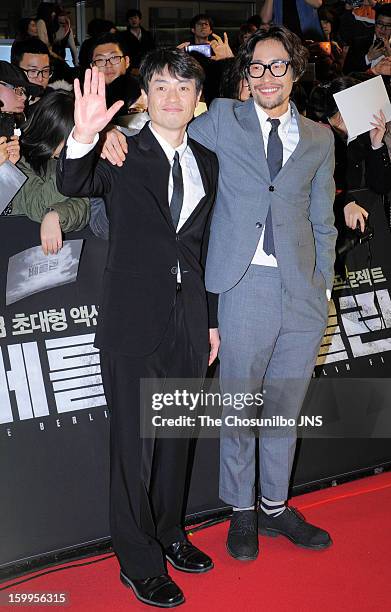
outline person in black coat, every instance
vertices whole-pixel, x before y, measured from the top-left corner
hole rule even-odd
[[[106,88],[106,97],[107,105],[110,106],[119,100],[123,100],[124,104],[115,117],[128,114],[131,106],[141,96],[141,90],[137,79],[131,75],[131,59],[127,48],[124,43],[122,38],[116,34],[109,33],[105,33],[94,41],[91,47],[90,67],[96,66],[104,75]]]
[[[119,168],[99,158],[98,135],[120,108],[121,101],[106,110],[103,75],[95,69],[86,72],[83,96],[75,80],[75,126],[60,160],[57,182],[62,193],[105,197],[110,219],[109,251],[104,276],[96,344],[101,351],[102,376],[110,414],[111,448],[110,522],[113,545],[121,566],[121,579],[142,602],[161,607],[173,607],[185,601],[182,592],[166,573],[165,558],[177,569],[198,574],[213,568],[211,559],[187,540],[181,523],[188,463],[189,438],[143,437],[140,430],[144,417],[151,417],[151,404],[140,402],[140,380],[148,378],[159,388],[166,379],[203,379],[207,367],[216,357],[219,344],[217,325],[217,296],[205,293],[204,272],[211,214],[217,185],[218,165],[216,155],[186,136],[186,128],[201,94],[203,71],[193,58],[179,51],[157,50],[146,56],[140,71],[151,120],[138,134],[127,138],[128,156]]]
[[[142,27],[141,23],[142,17],[142,13],[136,9],[129,9],[126,14],[127,28],[126,33],[122,33],[125,43],[128,47],[130,55],[132,59],[132,66],[138,69],[144,56],[151,50],[155,49],[156,46],[154,38],[149,31]]]
[[[378,63],[385,57],[391,57],[391,48],[390,44],[391,34],[391,4],[378,4],[375,9],[376,13],[374,26],[369,24],[357,35],[353,37],[349,45],[349,50],[346,57],[344,65],[344,73],[347,74],[357,71],[364,71],[374,67]]]
[[[334,80],[327,89],[327,93],[325,114],[335,134],[336,152],[336,161],[335,176],[336,186],[340,194],[336,199],[335,211],[337,224],[345,223],[350,229],[356,229],[358,223],[363,232],[369,214],[380,208],[382,204],[382,196],[386,195],[391,189],[391,164],[388,150],[383,141],[386,129],[385,115],[381,112],[374,112],[373,129],[348,142],[348,133],[333,96],[337,92],[344,90],[360,82],[352,77],[341,77]]]

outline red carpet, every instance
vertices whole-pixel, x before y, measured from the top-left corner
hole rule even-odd
[[[311,551],[298,548],[285,538],[260,538],[260,556],[253,562],[234,561],[225,551],[225,540],[229,522],[195,533],[192,542],[214,557],[215,569],[209,574],[192,576],[173,570],[169,572],[185,592],[186,603],[178,609],[188,612],[207,612],[271,610],[275,612],[364,612],[371,611],[382,612],[391,608],[391,585],[390,562],[391,540],[391,472],[294,498],[293,503],[310,521],[329,530],[335,545],[324,551]],[[132,593],[119,582],[117,560],[111,558],[96,564],[71,569],[45,576],[13,588],[12,592],[35,592],[52,591],[69,593],[71,612],[122,612],[128,610],[146,610],[153,609],[137,602]],[[29,610],[42,610],[42,606],[28,606]]]

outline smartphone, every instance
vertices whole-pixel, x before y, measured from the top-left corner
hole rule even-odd
[[[345,0],[346,4],[348,4],[352,6],[354,8],[358,8],[362,6],[364,2],[364,0]]]
[[[195,51],[202,54],[207,57],[210,58],[212,54],[211,46],[208,44],[200,44],[198,45],[188,45],[186,48],[186,52],[191,53],[189,52]]]
[[[8,142],[13,134],[14,136],[15,122],[14,113],[0,112],[0,137],[6,136]]]

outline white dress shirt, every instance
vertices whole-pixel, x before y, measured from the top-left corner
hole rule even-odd
[[[184,190],[183,204],[177,228],[177,232],[179,231],[196,207],[199,202],[205,195],[202,180],[196,160],[187,142],[187,134],[185,131],[184,139],[181,145],[174,148],[156,132],[149,122],[149,128],[164,151],[171,166],[171,171],[169,176],[168,191],[168,202],[171,201],[173,190],[173,184],[172,169],[174,161],[175,152],[178,151],[182,171]]]
[[[289,104],[287,111],[279,117],[280,123],[278,127],[278,134],[282,142],[283,148],[283,159],[282,166],[286,163],[299,142],[299,131],[296,119]],[[277,260],[274,255],[267,255],[263,249],[264,235],[264,228],[263,228],[258,245],[251,263],[257,265],[276,267],[278,266]],[[265,155],[267,158],[267,151],[269,135],[272,127],[269,120],[269,115],[256,103],[254,104],[262,132]]]
[[[171,168],[168,185],[168,203],[170,202],[173,191],[173,184],[172,169],[174,161],[175,152],[178,151],[182,171],[184,190],[183,204],[177,228],[177,233],[193,212],[201,199],[205,196],[205,192],[196,160],[193,153],[188,145],[186,131],[182,144],[174,148],[154,130],[149,122],[149,128],[162,148],[170,164]],[[73,129],[67,140],[67,158],[73,159],[82,157],[90,152],[97,143],[99,136],[95,136],[93,143],[87,144],[77,142],[73,137]],[[181,283],[181,275],[178,261],[178,268],[177,281]]]

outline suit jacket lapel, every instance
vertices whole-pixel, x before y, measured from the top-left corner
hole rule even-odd
[[[204,157],[197,142],[188,138],[188,145],[194,155],[201,177],[205,194],[200,200],[184,224],[179,230],[180,233],[188,228],[194,220],[205,204],[211,196],[210,170],[209,166],[206,165]]]
[[[167,157],[151,131],[147,123],[138,134],[138,147],[143,154],[147,153],[146,164],[145,164],[147,175],[147,186],[149,190],[155,197],[156,202],[161,212],[173,230],[175,229],[173,225],[168,199],[168,186],[169,176],[171,168]]]
[[[254,101],[252,98],[247,101],[239,104],[235,111],[239,122],[244,131],[243,146],[247,148],[249,163],[253,167],[249,168],[250,173],[254,171],[256,176],[260,175],[266,182],[270,182],[270,175],[265,152],[263,137],[258,117],[254,105]]]
[[[254,105],[254,100],[251,99],[246,102],[239,105],[236,112],[239,121],[246,133],[246,142],[248,150],[253,152],[257,151],[259,154],[250,157],[255,160],[258,167],[254,169],[267,183],[270,179],[270,175],[264,148],[263,137],[257,114]],[[299,141],[297,146],[286,163],[275,178],[274,181],[279,180],[289,169],[291,164],[301,157],[307,149],[311,141],[311,132],[307,125],[303,122],[302,118],[293,102],[290,103],[298,126],[299,134]]]
[[[307,125],[304,122],[295,105],[291,101],[291,106],[298,126],[299,134],[299,141],[295,149],[274,180],[279,180],[283,177],[285,173],[290,171],[291,165],[303,155],[307,150],[311,142],[311,131]]]

